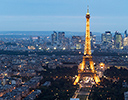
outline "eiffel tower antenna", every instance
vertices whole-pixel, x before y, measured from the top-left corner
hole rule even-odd
[[[87,7],[87,13],[89,13],[89,4]]]

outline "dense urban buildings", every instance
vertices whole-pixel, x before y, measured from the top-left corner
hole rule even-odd
[[[41,100],[41,98],[46,98],[47,94],[43,94],[44,90],[51,94],[51,98],[61,98],[62,96],[60,92],[60,91],[54,89],[52,86],[56,86],[59,82],[69,82],[67,85],[70,85],[70,91],[69,89],[67,93],[68,86],[65,88],[61,88],[61,86],[57,87],[61,90],[66,92],[64,92],[66,98],[72,98],[77,87],[78,86],[73,86],[74,78],[74,76],[78,74],[77,70],[77,66],[81,63],[84,52],[85,37],[83,32],[83,36],[81,35],[75,35],[66,36],[66,32],[58,32],[52,31],[49,35],[45,36],[43,34],[39,35],[35,35],[27,36],[22,35],[13,37],[13,35],[9,36],[10,35],[1,35],[0,38],[0,85],[1,90],[0,95],[0,99],[3,100],[7,98],[12,98],[12,99],[16,98],[19,100],[25,98],[23,99],[31,98],[36,99],[38,94],[38,96],[39,100]],[[92,32],[90,32],[90,36],[92,52],[93,60],[95,64],[95,68],[100,78],[103,76],[103,72],[107,69],[113,66],[114,66],[118,68],[123,68],[127,70],[128,53],[127,49],[128,45],[128,40],[126,36],[127,31],[125,31],[125,33],[120,34],[122,33],[117,32],[113,33],[109,31],[105,31],[104,36],[103,33],[99,39],[98,36]],[[100,67],[101,62],[106,65],[104,67]],[[50,89],[57,92],[54,93],[49,91]],[[128,91],[126,91],[122,90],[124,88],[119,88],[124,92],[123,93]],[[123,81],[118,81],[122,84]],[[75,73],[74,70],[74,66],[76,66],[75,69]],[[57,81],[56,82],[53,80],[57,79]],[[53,72],[50,74],[48,73]],[[114,80],[116,79],[111,78]],[[127,87],[125,87],[126,89],[127,90]],[[93,95],[92,92],[91,95]],[[126,92],[125,95],[127,95]]]
[[[22,98],[26,99],[29,98],[37,98],[37,94],[40,99],[43,95],[43,98],[46,98],[47,94],[44,95],[43,94],[44,88],[47,92],[48,90],[49,89],[53,89],[52,86],[58,84],[58,82],[65,82],[69,79],[70,90],[67,92],[67,88],[63,88],[62,91],[65,91],[66,96],[64,97],[70,98],[73,96],[75,91],[77,87],[71,86],[71,84],[73,85],[74,80],[74,76],[78,74],[77,70],[77,66],[81,63],[84,52],[85,37],[83,32],[83,36],[75,35],[66,36],[66,32],[58,32],[52,31],[49,35],[46,36],[40,35],[35,36],[35,35],[21,37],[15,36],[15,38],[11,36],[7,35],[6,36],[2,35],[0,37],[0,85],[1,90],[0,95],[0,99],[10,98],[14,99],[15,98],[19,98],[19,100]],[[94,61],[96,70],[101,79],[102,76],[104,71],[112,66],[114,66],[118,68],[123,68],[127,70],[128,53],[127,49],[128,45],[128,40],[125,34],[128,32],[122,33],[117,32],[113,33],[109,31],[105,31],[106,36],[105,34],[104,38],[106,39],[98,39],[97,35],[93,35],[93,32],[90,33],[91,44],[93,60]],[[49,93],[54,93],[50,95],[52,96],[56,98],[62,97],[61,93],[57,89],[56,93],[58,93],[59,97],[56,95],[55,97],[55,93],[49,91]],[[100,67],[101,62],[106,65],[104,67]],[[74,66],[76,66],[75,72],[71,70],[74,70]],[[103,43],[106,43],[106,47],[104,47]],[[55,36],[54,37],[50,34],[54,34]],[[57,79],[57,82],[54,82],[55,79]],[[48,72],[49,73],[52,72],[49,76]],[[72,91],[71,88],[75,88]],[[43,87],[46,85],[47,88]],[[122,90],[122,91],[127,92],[127,91]],[[24,94],[21,93],[24,92]],[[57,41],[56,39],[57,36]],[[102,38],[104,37],[99,37]],[[57,68],[59,67],[60,69]],[[65,69],[68,68],[70,69]],[[73,72],[75,73],[70,73]],[[53,76],[55,77],[50,77]]]

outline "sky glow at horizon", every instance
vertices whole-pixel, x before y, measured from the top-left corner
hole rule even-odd
[[[90,20],[90,28],[92,32],[99,32],[103,33],[104,31],[109,30],[113,32],[115,31],[124,32],[127,28],[128,30],[128,10],[127,12],[128,6],[127,7],[128,1],[126,0],[121,1],[117,0],[66,0],[18,0],[0,0],[1,1],[0,6],[0,12],[1,10],[0,17],[0,31],[51,31],[55,30],[60,31],[69,31],[84,32],[85,30],[85,17],[87,10],[87,5],[89,5],[89,9],[91,17]]]

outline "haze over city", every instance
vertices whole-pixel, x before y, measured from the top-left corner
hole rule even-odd
[[[121,3],[119,0],[37,0],[1,0],[0,7],[0,12],[1,10],[0,17],[0,31],[54,31],[52,30],[61,31],[67,31],[80,32],[84,32],[85,30],[85,17],[87,5],[89,5],[91,17],[90,21],[91,27],[91,31],[94,32],[99,32],[103,33],[104,31],[109,30],[113,33],[116,31],[118,31],[122,33],[128,28],[128,10],[127,12],[128,7],[128,5],[127,7],[128,2],[127,0],[123,0]]]

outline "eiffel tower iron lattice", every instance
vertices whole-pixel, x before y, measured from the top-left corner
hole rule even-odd
[[[94,63],[92,59],[91,53],[91,49],[90,36],[90,20],[89,22],[90,17],[89,8],[87,9],[86,18],[86,34],[85,41],[84,54],[82,63],[80,63],[80,65],[78,67],[78,75],[74,83],[75,86],[84,76],[88,76],[94,78],[94,79],[96,83],[100,82],[100,80],[97,74],[96,75],[96,71],[94,67]],[[89,62],[90,68],[90,70],[85,70],[87,69],[86,66],[86,62]]]

